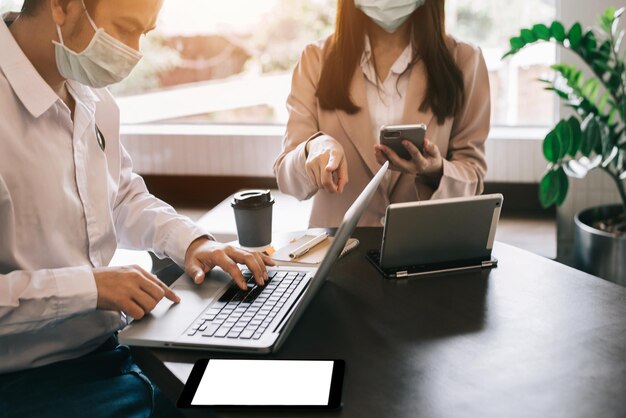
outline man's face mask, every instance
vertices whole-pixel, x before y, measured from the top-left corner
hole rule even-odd
[[[379,26],[389,33],[395,32],[409,17],[416,9],[424,4],[426,0],[355,0],[355,6],[361,10]]]
[[[88,46],[80,53],[74,52],[64,45],[62,34],[58,24],[57,29],[60,43],[53,41],[57,66],[60,73],[64,78],[73,80],[85,85],[95,88],[102,88],[119,82],[126,78],[141,59],[143,54],[126,45],[105,32],[102,28],[98,28],[88,13],[83,0],[81,0],[86,16],[95,33]]]

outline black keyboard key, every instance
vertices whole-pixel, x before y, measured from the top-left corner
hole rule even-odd
[[[239,290],[239,288],[234,284],[232,284],[220,298],[218,302],[230,302],[235,295]]]
[[[248,294],[244,300],[243,303],[253,303],[262,292],[265,288],[266,287],[259,286],[255,286]]]

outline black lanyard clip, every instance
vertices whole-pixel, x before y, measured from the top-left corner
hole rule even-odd
[[[106,143],[104,135],[102,133],[96,125],[95,128],[96,132],[96,136],[98,144],[102,151],[104,151],[106,146]]]

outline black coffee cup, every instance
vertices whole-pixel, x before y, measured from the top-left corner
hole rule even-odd
[[[274,201],[269,190],[246,190],[235,194],[231,205],[234,210],[238,239],[241,246],[248,247],[263,247],[269,245],[272,239],[272,208]]]

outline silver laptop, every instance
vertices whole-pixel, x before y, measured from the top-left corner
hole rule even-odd
[[[264,353],[278,350],[301,315],[324,282],[331,267],[341,252],[378,187],[388,167],[385,163],[348,210],[324,259],[318,267],[294,267],[290,266],[274,267],[268,269],[270,280],[264,287],[256,285],[249,270],[241,268],[248,282],[248,291],[243,291],[238,288],[227,273],[217,268],[211,271],[202,285],[198,286],[187,275],[183,275],[170,286],[181,298],[181,303],[175,304],[164,298],[152,312],[139,321],[134,321],[118,334],[120,343],[139,346],[166,347]]]
[[[491,254],[503,201],[502,194],[491,194],[471,197],[456,198],[393,204],[387,208],[381,249],[367,251],[367,257],[387,278],[400,278],[444,272],[497,266],[497,260]]]

